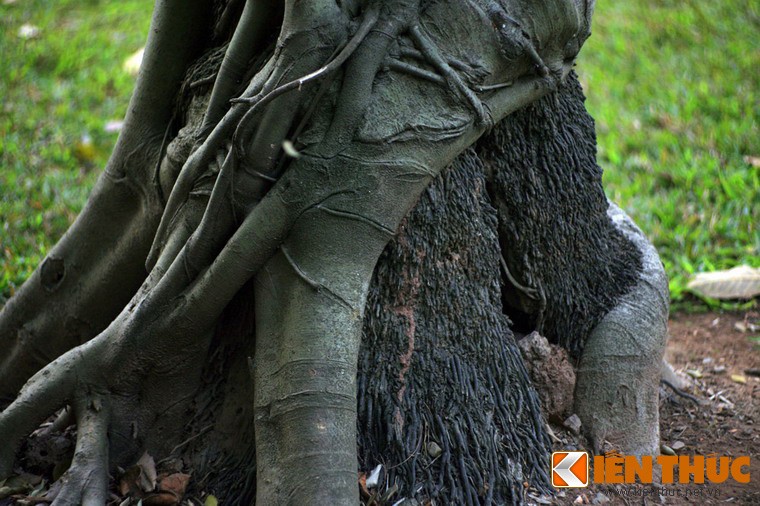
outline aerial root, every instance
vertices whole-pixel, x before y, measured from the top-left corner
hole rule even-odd
[[[287,262],[296,274],[302,281],[313,289],[318,292],[327,294],[351,310],[356,309],[347,300],[321,282],[315,280],[301,268],[286,248],[284,244],[280,248]]]
[[[463,80],[459,75],[442,56],[433,41],[428,38],[417,24],[409,28],[409,34],[414,43],[426,58],[429,63],[440,73],[453,92],[465,98],[477,116],[479,124],[489,127],[493,127],[494,121],[487,109],[475,93]]]
[[[279,146],[284,139],[281,133],[288,130],[300,104],[298,100],[284,103],[274,102],[277,98],[310,82],[328,76],[338,70],[356,50],[378,20],[378,12],[374,9],[368,12],[354,35],[330,62],[305,76],[272,89],[270,84],[255,96],[245,96],[231,102],[253,104],[241,117],[232,136],[232,147],[222,162],[217,155],[217,162],[221,167],[205,213],[185,252],[184,263],[188,281],[210,262],[215,252],[227,238],[235,223],[240,222],[236,195],[244,195],[248,201],[258,202],[280,175],[273,160],[269,160],[265,153],[272,150],[279,151]],[[246,148],[261,116],[273,112],[274,118],[266,123],[271,127],[257,137],[250,149],[260,160],[252,166],[243,162],[246,158]],[[265,113],[264,108],[269,104],[276,109]],[[242,216],[246,215],[251,209],[242,209]],[[232,202],[232,207],[225,205],[225,201]],[[231,212],[218,211],[229,208]],[[277,138],[273,143],[272,134]]]
[[[262,107],[278,96],[295,89],[299,89],[304,85],[308,83],[322,78],[334,72],[340,68],[356,50],[378,21],[379,15],[377,9],[370,9],[362,21],[357,31],[346,44],[336,57],[325,65],[307,75],[289,82],[278,87],[268,93],[264,96],[248,97],[243,97],[231,100],[232,103],[252,103],[256,107]]]
[[[681,397],[689,400],[698,405],[704,404],[702,400],[686,392],[679,388],[669,381],[665,379],[661,379],[660,381],[662,385],[669,387],[675,394]]]
[[[225,166],[229,164],[244,167],[246,172],[259,182],[253,184],[252,192],[260,193],[251,200],[258,200],[278,177],[277,171],[272,171],[274,163],[268,163],[263,167],[248,167],[242,163],[234,163],[246,157],[247,145],[268,105],[289,91],[300,90],[302,86],[330,75],[340,68],[356,50],[377,22],[378,14],[377,9],[371,9],[367,13],[357,31],[330,62],[307,75],[278,86],[277,81],[286,75],[290,68],[276,75],[269,73],[264,76],[258,75],[253,79],[260,82],[259,87],[252,84],[241,97],[231,100],[233,106],[204,140],[196,152],[192,154],[183,167],[170,195],[146,264],[151,268],[157,263],[164,243],[169,233],[170,225],[190,191],[194,183],[210,163],[219,163],[218,152],[226,138],[233,138],[232,147],[221,169],[217,182],[224,180]],[[277,123],[285,125],[284,131],[289,127],[288,118],[293,119],[299,104],[297,102],[278,105]],[[250,151],[259,155],[258,151],[280,145],[284,138],[279,143],[267,138],[251,147]],[[234,175],[228,173],[225,184],[227,189],[231,187]],[[288,111],[280,111],[284,107]]]
[[[234,104],[249,104],[250,108],[242,118],[233,136],[233,143],[240,158],[245,158],[246,148],[252,135],[264,108],[280,97],[291,91],[301,90],[304,85],[323,79],[334,74],[355,52],[376,24],[379,16],[377,9],[370,9],[366,14],[356,32],[340,50],[335,53],[328,63],[302,77],[292,80],[273,89],[266,89],[255,96],[238,98],[230,101]],[[296,102],[274,105],[276,114],[269,114],[273,124],[281,126],[276,142],[272,142],[272,132],[270,127],[268,136],[264,139],[259,139],[250,147],[250,151],[256,154],[259,159],[267,157],[262,155],[273,148],[278,152],[287,132],[300,104]],[[275,167],[275,162],[266,160],[253,171],[264,178],[268,177],[276,180],[279,176],[279,166]],[[317,94],[316,101],[322,95],[322,89]],[[296,130],[303,129],[302,123]]]
[[[91,506],[105,506],[108,496],[108,439],[107,435],[109,419],[109,411],[106,398],[98,395],[88,395],[86,401],[80,402],[76,409],[77,419],[77,439],[75,453],[70,467],[61,478],[63,485],[53,502],[53,506],[72,506],[76,505]]]

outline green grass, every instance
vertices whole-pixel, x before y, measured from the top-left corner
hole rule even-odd
[[[609,196],[621,205],[634,219],[656,245],[670,277],[671,296],[677,303],[690,302],[684,287],[692,273],[732,267],[744,263],[760,268],[760,169],[743,160],[745,156],[760,156],[760,70],[760,4],[750,1],[699,2],[695,0],[653,0],[634,2],[618,0],[597,3],[592,36],[582,51],[577,67],[588,96],[588,108],[597,121],[600,163],[605,170],[605,186]]]
[[[756,225],[760,216],[760,170],[744,161],[744,156],[760,156],[760,138],[758,134],[760,62],[760,10],[752,0],[713,2],[650,0],[637,2],[609,0],[597,4],[593,35],[579,57],[578,71],[589,96],[588,107],[598,124],[600,164],[604,167],[607,193],[631,214],[658,248],[670,276],[672,298],[679,304],[692,301],[683,290],[690,275],[695,272],[726,268],[744,263],[760,268],[760,237]],[[20,1],[0,8],[0,150],[0,303],[14,292],[75,217],[116,139],[102,130],[106,121],[123,117],[134,80],[121,69],[124,59],[144,43],[152,1]],[[40,27],[40,37],[25,41],[15,35],[24,22]]]
[[[26,279],[47,251],[64,232],[82,207],[100,169],[104,166],[117,134],[104,132],[106,121],[123,118],[135,79],[122,70],[123,60],[142,46],[148,30],[152,1],[51,1],[18,1],[10,5],[0,4],[0,184],[0,305]],[[39,37],[26,40],[18,36],[19,28],[26,23],[40,28]]]

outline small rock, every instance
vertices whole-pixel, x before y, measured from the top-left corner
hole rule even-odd
[[[673,449],[666,445],[662,444],[660,448],[662,454],[672,456],[676,456],[676,452]]]
[[[713,372],[717,374],[721,374],[725,372],[726,370],[726,366],[722,365],[718,365],[713,368]]]
[[[702,363],[706,365],[712,363],[713,361],[714,360],[710,357],[705,357],[704,359],[703,357]]]
[[[534,331],[519,340],[517,344],[526,360],[538,360],[546,358],[550,356],[552,352],[551,347],[547,339]]]
[[[681,441],[675,441],[671,446],[672,449],[676,451],[682,449],[687,445]]]
[[[755,156],[745,155],[743,158],[744,162],[756,168],[760,167],[760,156]]]
[[[24,24],[19,27],[17,34],[19,38],[24,39],[33,39],[38,37],[40,33],[39,27],[29,24]]]
[[[518,345],[520,349],[533,384],[539,396],[542,407],[547,419],[554,422],[559,423],[572,413],[573,397],[575,386],[575,372],[567,351],[560,347],[549,343],[547,339],[536,332],[532,332],[518,341]]]
[[[748,322],[736,322],[733,327],[738,331],[743,333],[750,332],[756,332],[760,330],[760,326],[754,323]]]
[[[579,495],[579,496],[574,499],[573,504],[583,504],[584,502],[584,501],[583,497]]]
[[[426,449],[428,454],[431,458],[436,458],[442,454],[442,450],[440,446],[435,442],[429,442],[427,445]]]
[[[529,492],[528,497],[532,500],[529,502],[534,502],[535,504],[548,505],[554,504],[553,503],[552,497],[547,495],[541,495],[541,496]]]
[[[592,500],[592,504],[604,504],[610,502],[610,500],[606,495],[601,492],[598,492],[594,497]]]
[[[577,435],[580,434],[580,429],[582,424],[580,418],[575,414],[573,414],[564,421],[563,425],[572,432]]]

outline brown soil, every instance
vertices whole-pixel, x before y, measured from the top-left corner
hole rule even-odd
[[[601,504],[618,505],[669,504],[735,504],[760,505],[760,385],[760,378],[753,376],[760,367],[760,345],[750,338],[759,334],[760,314],[756,312],[740,313],[674,314],[670,322],[670,336],[665,357],[675,370],[682,383],[682,391],[701,400],[700,405],[678,394],[668,387],[661,389],[661,439],[663,444],[675,449],[678,455],[750,456],[750,484],[739,484],[730,478],[722,484],[690,484],[658,486],[626,485],[593,485],[586,489],[566,489],[560,498],[553,500],[551,504]],[[557,428],[556,433],[563,442],[554,444],[556,450],[585,448],[583,441],[564,430]],[[532,502],[540,504],[543,499],[535,498]],[[649,495],[643,498],[641,490],[646,490]]]

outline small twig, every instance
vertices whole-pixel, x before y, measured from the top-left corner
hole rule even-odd
[[[538,292],[536,289],[524,286],[515,279],[511,273],[503,256],[499,255],[501,266],[510,283],[516,288],[520,291],[526,296],[534,300],[539,300]]]
[[[205,434],[213,428],[213,424],[209,424],[200,430],[198,433],[191,436],[178,444],[172,449],[167,458],[163,459],[155,464],[158,465],[171,459],[175,452],[190,442]]]
[[[204,86],[213,84],[216,80],[216,74],[210,76],[196,80],[189,84],[188,88],[193,89]]]

